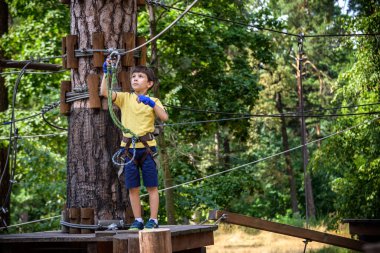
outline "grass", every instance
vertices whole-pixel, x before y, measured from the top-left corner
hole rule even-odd
[[[303,239],[283,235],[239,226],[232,225],[220,224],[218,230],[214,234],[214,245],[207,247],[207,253],[249,253],[253,252],[268,253],[300,253],[304,252],[305,243]],[[350,250],[341,248],[316,242],[309,242],[307,245],[306,252],[319,253],[350,253],[357,252]],[[323,232],[334,233],[333,231],[328,231],[321,226],[311,228],[311,229]],[[349,235],[344,228],[339,235],[349,237]]]

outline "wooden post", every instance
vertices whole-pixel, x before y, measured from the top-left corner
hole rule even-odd
[[[88,87],[89,95],[89,108],[95,109],[99,109],[101,107],[101,103],[99,95],[99,85],[100,79],[99,81],[99,76],[95,74],[90,74],[87,78]]]
[[[96,32],[92,34],[92,39],[93,49],[104,49],[104,34],[101,32]],[[93,63],[94,67],[102,67],[105,59],[104,58],[104,53],[102,52],[94,52],[93,55]]]
[[[69,208],[69,217],[70,223],[76,224],[80,224],[80,208]],[[81,233],[81,229],[77,228],[71,228],[70,226],[69,233],[72,234],[79,234]]]
[[[123,71],[119,72],[119,84],[122,89],[123,92],[129,92],[131,91],[130,76],[130,71],[121,70]]]
[[[172,253],[172,251],[171,234],[170,229],[166,228],[157,229],[145,230],[139,231],[139,237],[140,253],[154,253],[158,252],[163,253]]]
[[[81,224],[92,225],[94,225],[94,209],[92,208],[81,208],[80,211],[81,211],[80,215],[81,219]],[[81,229],[81,234],[89,234],[94,232],[93,230],[85,229]]]
[[[66,37],[63,37],[62,40],[62,55],[65,55],[67,53],[66,44]],[[62,58],[62,67],[66,69],[67,67],[67,56],[66,56]]]
[[[135,34],[131,32],[127,32],[122,34],[122,44],[124,49],[128,51],[129,50],[135,48]],[[126,67],[130,67],[135,65],[134,60],[134,52],[131,52],[122,57],[122,65]]]
[[[61,213],[61,217],[62,217],[61,219],[66,222],[69,222],[69,218],[68,209],[66,208],[65,207]],[[65,226],[62,225],[61,228],[62,233],[69,233],[69,227]]]
[[[143,46],[141,49],[141,53],[139,58],[137,60],[137,65],[144,65],[145,67],[147,60],[147,50],[146,46]],[[145,37],[138,37],[137,40],[137,46],[144,44],[146,41]]]
[[[77,69],[78,67],[78,60],[75,56],[75,49],[77,48],[78,36],[74,35],[67,35],[66,38],[66,44],[67,64],[67,68],[73,68]]]
[[[60,112],[62,115],[66,115],[66,116],[70,114],[70,104],[68,103],[66,103],[66,92],[70,92],[71,90],[71,82],[69,81],[61,81],[61,85],[60,102]]]

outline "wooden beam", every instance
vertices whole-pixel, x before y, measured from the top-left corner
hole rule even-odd
[[[60,65],[55,64],[37,63],[31,63],[25,68],[27,69],[40,70],[53,71],[57,71],[62,69],[62,66]],[[0,59],[0,67],[3,68],[17,68],[21,69],[29,62],[27,61],[20,61],[6,60]]]
[[[268,221],[253,217],[246,216],[242,215],[219,210],[214,210],[209,212],[209,219],[213,219],[215,220],[222,219],[222,221],[232,224],[248,227],[254,228],[267,231],[286,235],[310,240],[341,247],[356,250],[361,252],[364,242],[344,237],[326,233],[292,226],[284,224]]]

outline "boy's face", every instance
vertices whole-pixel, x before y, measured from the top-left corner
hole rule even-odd
[[[134,91],[138,94],[145,94],[148,90],[149,88],[153,86],[153,81],[149,81],[147,76],[145,73],[139,72],[134,72],[131,77],[131,85]]]

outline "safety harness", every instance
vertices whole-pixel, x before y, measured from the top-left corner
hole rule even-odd
[[[136,141],[136,143],[137,143],[141,142],[144,146],[146,148],[144,153],[142,157],[138,160],[129,153],[128,150],[131,144],[133,139],[123,136],[122,142],[126,143],[125,150],[124,154],[121,154],[121,158],[125,159],[127,157],[131,160],[138,166],[142,166],[143,162],[144,162],[148,155],[151,155],[154,160],[158,154],[157,152],[153,152],[151,148],[148,144],[147,142],[150,141],[154,140],[154,136],[155,137],[153,133],[147,133],[146,135],[138,137]]]

